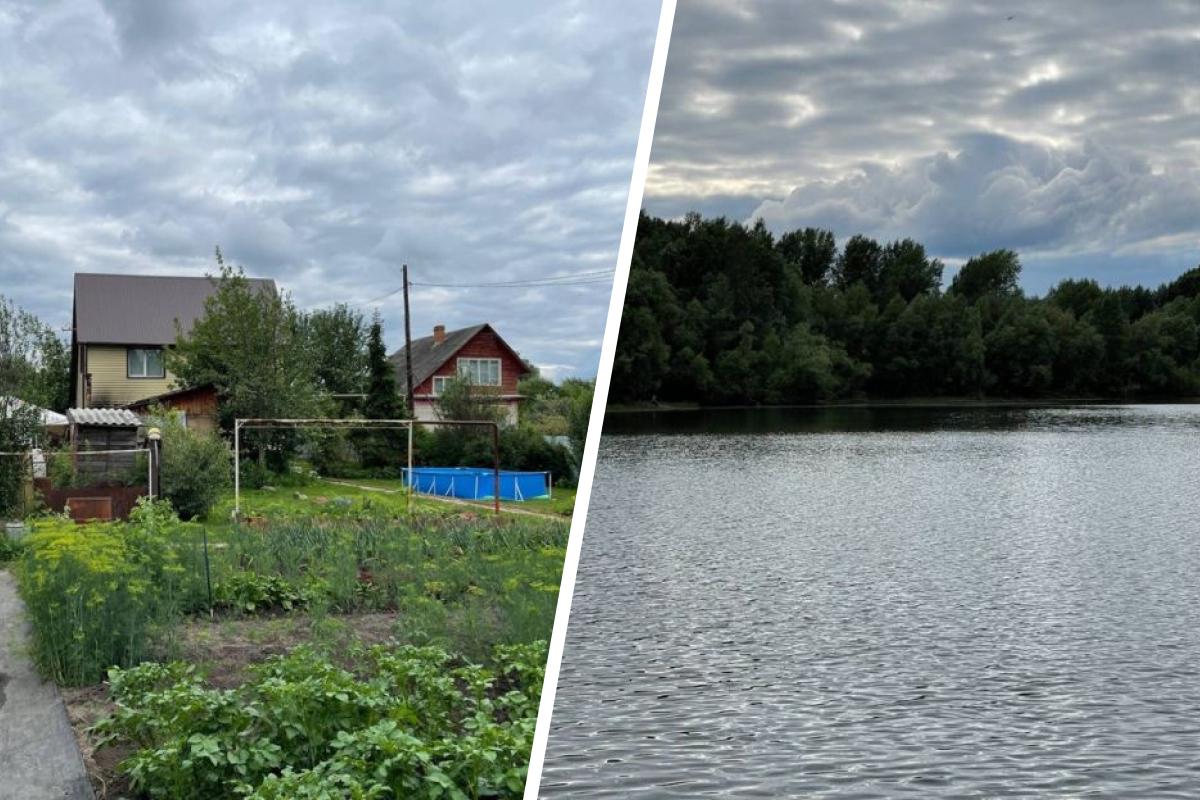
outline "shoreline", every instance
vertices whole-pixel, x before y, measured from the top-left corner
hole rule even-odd
[[[1086,397],[1078,398],[1065,397],[1061,398],[906,398],[893,400],[877,399],[802,404],[720,405],[706,405],[688,402],[621,404],[607,404],[605,415],[656,412],[805,409],[809,410],[832,409],[919,408],[1026,408],[1076,406],[1196,405],[1200,403],[1200,397],[1126,399]]]

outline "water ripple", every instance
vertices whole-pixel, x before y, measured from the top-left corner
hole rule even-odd
[[[542,784],[543,797],[806,797],[810,798],[1197,797],[1200,783],[1200,633],[1197,628],[1200,552],[1200,412],[1194,407],[925,411],[923,422],[909,409],[894,426],[877,417],[836,431],[824,411],[819,425],[796,419],[749,425],[751,437],[717,424],[722,434],[605,436],[591,505]]]

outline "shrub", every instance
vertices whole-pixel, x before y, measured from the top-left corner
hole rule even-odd
[[[203,516],[214,506],[221,494],[231,484],[231,454],[224,442],[214,434],[203,434],[185,429],[176,415],[158,413],[153,416],[162,433],[163,463],[161,471],[162,495],[171,502],[178,514],[185,520]]]

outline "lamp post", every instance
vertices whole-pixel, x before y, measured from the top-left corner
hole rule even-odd
[[[160,429],[156,427],[151,427],[147,435],[149,445],[148,484],[148,493],[151,500],[158,498],[161,494],[161,469],[162,437]]]

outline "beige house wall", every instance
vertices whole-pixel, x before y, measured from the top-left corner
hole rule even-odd
[[[123,405],[170,391],[174,382],[174,376],[168,371],[164,378],[127,378],[127,348],[122,346],[87,345],[86,360],[86,372],[92,376],[90,406],[94,407]]]
[[[435,422],[441,419],[437,409],[436,400],[423,398],[419,396],[414,399],[414,415],[417,420]],[[500,420],[501,426],[515,426],[518,422],[520,401],[515,399],[504,400],[504,413]]]

